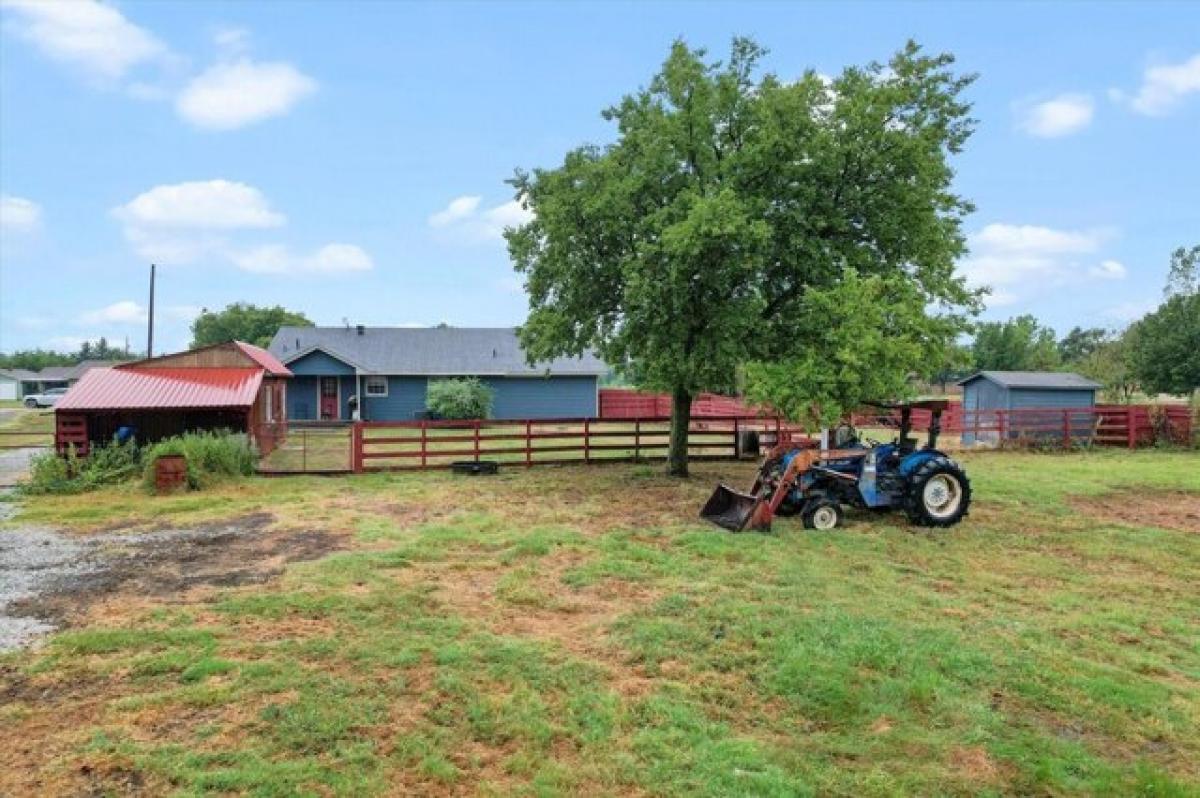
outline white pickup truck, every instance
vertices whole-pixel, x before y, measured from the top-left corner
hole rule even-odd
[[[40,393],[26,395],[23,400],[24,405],[29,408],[35,408],[48,407],[52,406],[67,392],[68,388],[53,388]]]

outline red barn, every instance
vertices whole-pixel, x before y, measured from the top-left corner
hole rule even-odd
[[[266,350],[243,342],[234,341],[137,361],[110,368],[89,370],[56,404],[56,445],[61,452],[73,443],[81,454],[86,454],[92,444],[110,442],[120,429],[127,428],[139,442],[151,442],[188,431],[228,429],[247,433],[265,455],[276,446],[276,430],[284,429],[287,379],[292,376],[288,368]]]

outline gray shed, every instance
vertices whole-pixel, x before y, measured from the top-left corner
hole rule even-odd
[[[978,440],[996,440],[997,432],[975,432],[975,427],[993,428],[996,410],[1057,409],[1090,408],[1094,406],[1096,392],[1102,385],[1072,372],[981,371],[959,382],[963,389],[963,443],[970,444]]]

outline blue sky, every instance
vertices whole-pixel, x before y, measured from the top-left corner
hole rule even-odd
[[[770,49],[765,67],[784,77],[885,58],[911,36],[931,50],[949,50],[980,79],[970,91],[980,128],[958,163],[958,189],[979,206],[968,225],[974,251],[961,267],[971,280],[994,286],[989,319],[1030,311],[1063,332],[1073,325],[1119,326],[1157,304],[1171,248],[1200,242],[1200,4],[631,4],[529,4],[48,2],[0,0],[0,350],[42,346],[69,348],[102,335],[143,345],[147,263],[160,262],[158,346],[183,347],[194,312],[240,300],[298,308],[318,323],[503,325],[521,323],[527,309],[498,232],[522,217],[504,181],[516,167],[553,166],[571,146],[612,137],[599,111],[650,79],[676,36],[721,56],[733,35],[750,35]]]

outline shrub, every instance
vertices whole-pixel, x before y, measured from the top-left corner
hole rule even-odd
[[[141,454],[135,443],[131,440],[124,443],[113,442],[93,447],[89,457],[79,459],[72,445],[64,458],[53,451],[47,451],[34,457],[30,465],[30,480],[22,486],[25,492],[37,494],[66,494],[84,492],[104,485],[120,483],[136,475],[140,468]]]
[[[167,455],[183,455],[187,465],[186,483],[189,489],[199,489],[223,478],[253,475],[257,456],[246,435],[222,430],[211,432],[193,432],[163,440],[147,448],[143,458],[144,463],[143,478],[147,487],[153,487],[155,482],[155,468],[158,458]]]
[[[477,378],[468,378],[448,379],[433,381],[428,386],[426,404],[430,410],[447,419],[482,419],[490,416],[493,402],[493,390]]]

